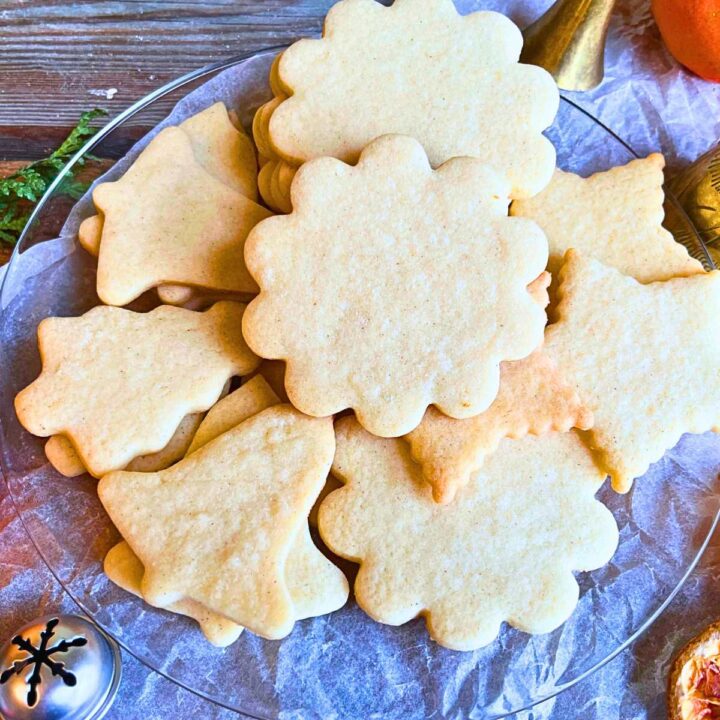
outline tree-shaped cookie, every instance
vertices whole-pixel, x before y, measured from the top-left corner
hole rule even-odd
[[[137,457],[132,460],[125,469],[136,471],[149,472],[165,468],[184,456],[203,417],[203,413],[191,413],[183,418],[167,445],[157,452]],[[45,445],[45,453],[50,463],[58,472],[67,477],[76,477],[87,471],[70,440],[61,435],[53,435]]]
[[[592,415],[583,405],[574,387],[567,383],[552,361],[543,350],[539,349],[523,360],[501,363],[500,390],[493,404],[484,412],[472,418],[461,420],[450,418],[434,408],[429,408],[419,426],[406,436],[414,459],[421,464],[423,475],[432,487],[434,499],[441,504],[451,502],[458,490],[469,482],[472,473],[481,466],[486,456],[493,452],[504,437],[520,438],[528,434],[542,435],[552,431],[564,432],[573,427],[586,429],[592,426]]]
[[[277,70],[279,84],[292,95],[276,107],[269,120],[269,138],[274,153],[295,165],[319,156],[330,156],[354,163],[363,147],[382,134],[395,133],[415,137],[423,144],[434,167],[455,156],[476,156],[506,176],[513,197],[529,197],[545,186],[553,171],[555,152],[550,142],[540,133],[552,123],[558,106],[558,90],[550,75],[540,67],[518,64],[523,39],[518,28],[505,16],[492,12],[476,12],[461,17],[450,0],[398,0],[389,8],[371,0],[342,0],[327,14],[322,40],[303,39],[282,53]]]
[[[187,414],[181,421],[167,445],[157,452],[139,456],[135,458],[124,468],[113,468],[145,472],[153,472],[170,466],[186,454],[204,417],[204,412]],[[45,453],[51,465],[61,474],[67,477],[75,477],[88,472],[69,439],[61,435],[50,436],[45,445]],[[224,398],[228,393],[231,381],[227,380],[219,397]]]
[[[290,632],[297,615],[285,581],[285,565],[291,547],[325,481],[335,448],[332,420],[306,417],[287,404],[266,409],[225,433],[170,468],[156,473],[115,472],[104,477],[98,486],[99,496],[110,516],[145,568],[141,591],[150,603],[164,607],[180,599],[191,599],[266,638],[280,638]]]
[[[323,417],[353,407],[361,423],[376,435],[405,435],[416,426],[430,403],[452,417],[471,417],[488,408],[498,392],[499,362],[526,357],[541,343],[546,316],[526,288],[544,269],[548,246],[541,230],[531,221],[506,217],[508,184],[487,166],[471,158],[455,158],[433,171],[419,142],[402,136],[385,136],[368,145],[354,168],[330,157],[311,161],[300,169],[293,185],[293,213],[264,220],[251,234],[246,245],[246,262],[262,291],[248,307],[242,326],[248,344],[263,357],[287,361],[286,386],[291,403],[307,414]]]
[[[429,633],[440,645],[459,650],[472,650],[493,641],[503,620],[529,633],[547,633],[568,618],[576,604],[579,590],[572,571],[595,569],[610,560],[619,535],[613,516],[594,496],[605,477],[575,433],[553,434],[543,438],[527,437],[520,440],[505,440],[449,506],[436,504],[404,440],[372,437],[351,418],[342,418],[336,426],[337,450],[332,471],[347,484],[328,496],[319,509],[320,534],[333,552],[361,564],[355,584],[355,597],[362,608],[376,621],[399,626],[419,615],[425,615]]]
[[[332,612],[342,606],[347,601],[348,585],[344,574],[316,548],[305,524],[299,531],[289,551],[285,568],[285,579],[294,607],[296,620]],[[263,377],[256,376],[213,407],[205,417],[188,451],[188,455],[199,449],[223,433],[263,410],[280,402]],[[189,616],[196,620],[210,642],[216,645],[223,646],[233,643],[243,628],[193,600],[183,599],[170,604],[165,609]],[[104,570],[110,579],[127,591],[142,597],[141,589],[144,567],[127,542],[123,541],[110,550],[105,559]]]
[[[532,219],[538,223],[546,233],[550,248],[549,269],[554,275],[562,264],[564,253],[573,248],[643,282],[650,282],[703,272],[702,263],[689,256],[685,247],[674,241],[672,234],[662,226],[664,215],[663,170],[665,162],[662,154],[651,155],[585,178],[557,169],[548,187],[533,198],[514,202],[511,207],[511,214]]]
[[[100,305],[77,318],[46,318],[38,327],[39,348],[43,365],[41,375],[15,398],[15,407],[19,420],[28,431],[40,436],[65,435],[70,439],[84,466],[96,477],[125,466],[138,456],[159,451],[167,445],[186,414],[205,410],[216,402],[229,377],[250,373],[258,364],[258,358],[249,350],[239,331],[244,305],[222,301],[203,314],[164,305],[148,313],[138,313]]]
[[[169,127],[159,133],[118,181],[98,185],[93,192],[93,201],[104,217],[98,261],[97,289],[99,297],[107,304],[125,305],[150,288],[166,283],[196,286],[220,291],[252,293],[257,290],[242,261],[243,247],[248,233],[255,224],[269,215],[268,211],[245,197],[206,171],[196,159],[192,142],[184,131],[177,127]]]
[[[612,479],[613,488],[621,492],[629,490],[633,479],[640,476],[687,432],[702,433],[720,426],[720,336],[717,330],[720,313],[720,271],[644,285],[597,261],[570,250],[561,271],[556,323],[547,329],[545,349],[594,415],[594,424],[589,433],[591,444]]]

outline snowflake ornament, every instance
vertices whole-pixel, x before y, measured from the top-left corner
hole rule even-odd
[[[37,648],[27,639],[18,634],[10,641],[20,649],[29,654],[25,659],[14,661],[12,665],[0,674],[0,684],[6,684],[14,674],[20,676],[27,668],[32,668],[32,672],[27,679],[28,691],[26,699],[27,707],[34,707],[38,699],[37,687],[42,683],[41,672],[43,666],[47,667],[53,676],[59,676],[64,684],[70,687],[76,686],[77,680],[76,676],[66,668],[62,661],[54,660],[53,656],[68,652],[72,647],[81,647],[87,644],[87,639],[82,637],[76,637],[69,640],[64,639],[49,647],[47,646],[55,633],[55,627],[59,624],[59,619],[55,618],[49,621],[40,635],[40,644]]]

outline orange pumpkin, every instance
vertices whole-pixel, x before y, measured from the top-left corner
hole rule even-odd
[[[701,77],[711,81],[720,82],[720,0],[652,0],[652,10],[664,41],[672,55],[681,63]]]

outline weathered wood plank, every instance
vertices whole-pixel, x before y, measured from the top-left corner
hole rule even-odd
[[[13,161],[0,161],[0,177],[6,177],[11,174],[25,165],[27,161],[19,160]]]
[[[0,0],[0,158],[37,157],[58,138],[75,123],[81,112],[96,106],[106,108],[112,115],[159,86],[191,70],[228,57],[290,42],[298,37],[318,34],[331,0],[164,0],[86,1],[81,3],[59,0]],[[18,136],[10,127],[23,128],[24,135]]]

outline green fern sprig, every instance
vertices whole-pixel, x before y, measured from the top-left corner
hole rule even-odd
[[[96,108],[82,114],[77,125],[55,151],[46,158],[35,161],[6,177],[0,179],[0,244],[11,247],[15,245],[35,205],[70,158],[97,132],[98,128],[91,125],[92,121],[108,113],[104,110]],[[65,178],[59,191],[77,200],[85,191],[89,184],[76,180],[70,172]],[[86,159],[95,159],[88,156],[80,160],[79,165],[83,165]]]

